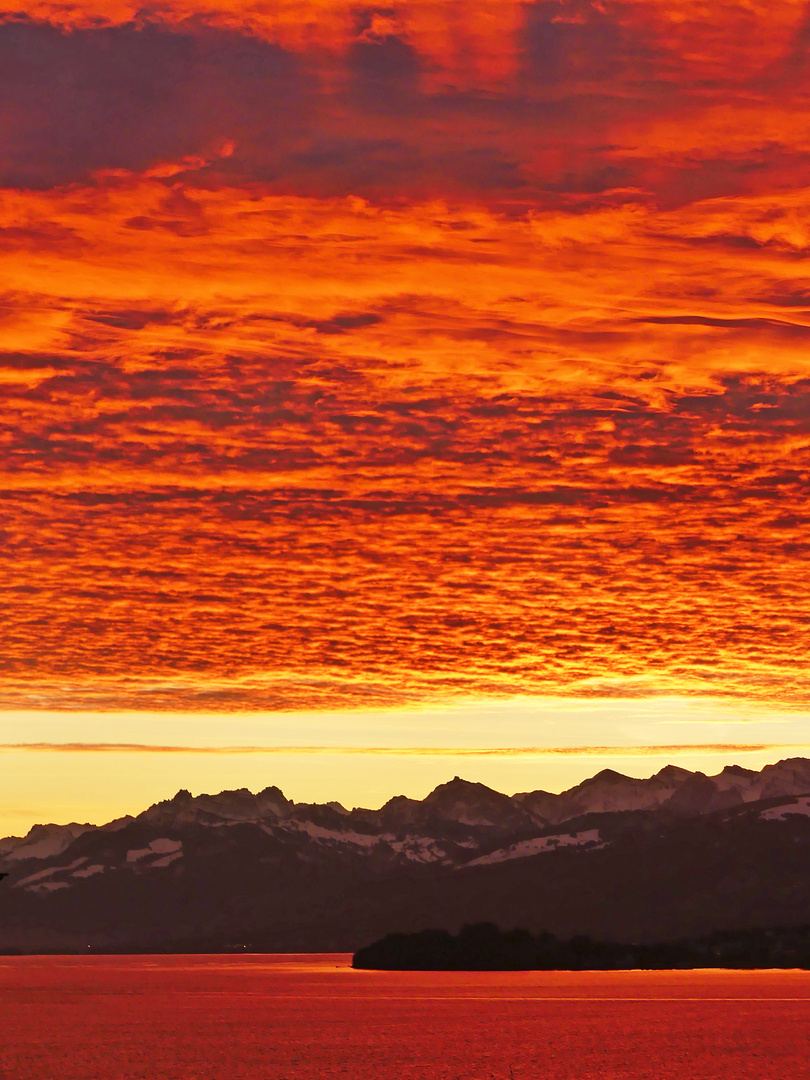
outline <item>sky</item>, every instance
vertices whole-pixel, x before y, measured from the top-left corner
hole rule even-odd
[[[708,771],[803,753],[810,742],[808,527],[810,520],[810,5],[793,0],[393,0],[380,7],[356,0],[15,1],[15,14],[0,16],[0,559],[0,834],[44,820],[103,820],[175,792],[280,783],[291,797],[361,803],[425,791],[457,772],[507,790],[564,787],[607,765],[641,776],[672,760]]]

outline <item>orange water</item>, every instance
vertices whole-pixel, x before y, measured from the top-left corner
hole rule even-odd
[[[307,1080],[320,1077],[347,1080],[502,1080],[610,1080],[614,1078],[800,1080],[810,1077],[810,972],[437,973],[352,972],[345,955],[320,956],[47,957],[0,958],[0,1076],[5,1080]]]

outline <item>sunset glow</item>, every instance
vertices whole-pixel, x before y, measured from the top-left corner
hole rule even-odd
[[[379,7],[342,0],[170,0],[166,3],[22,1],[0,24],[0,350],[0,479],[4,614],[0,630],[0,743],[242,747],[453,748],[738,747],[759,753],[810,744],[808,528],[810,477],[810,22],[797,0],[395,0]],[[633,701],[710,701],[718,725],[738,715],[733,737],[711,728],[677,739],[634,720]],[[419,710],[536,704],[535,719],[470,730],[466,719],[426,739]],[[629,713],[580,733],[563,716],[541,725],[543,702],[628,702]],[[133,734],[127,716],[217,715],[205,739]],[[64,715],[62,734],[36,734],[36,713]],[[744,730],[751,709],[785,731]],[[356,738],[355,712],[377,717]],[[335,717],[327,738],[311,717]],[[242,715],[264,718],[245,735]]]

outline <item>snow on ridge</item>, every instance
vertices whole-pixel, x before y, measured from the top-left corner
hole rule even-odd
[[[67,825],[34,825],[26,836],[13,844],[10,849],[5,848],[1,854],[5,862],[52,858],[62,853],[77,838],[87,832],[95,830],[95,825],[72,823]],[[18,838],[7,838],[14,841]]]
[[[348,830],[341,830],[331,829],[306,821],[290,821],[283,824],[292,832],[303,832],[316,842],[353,844],[357,846],[368,848],[375,846],[381,837],[373,834],[360,833]]]
[[[398,836],[391,832],[377,834],[361,833],[350,830],[331,829],[308,821],[288,821],[283,823],[282,829],[289,835],[303,834],[316,843],[331,846],[353,846],[369,856],[376,850],[390,849],[393,853],[413,862],[434,862],[444,859],[447,853],[435,837],[416,835]],[[279,826],[260,825],[263,831],[272,836],[278,835]],[[479,846],[476,844],[467,844],[466,846]]]
[[[159,838],[150,842],[147,847],[139,849],[131,849],[127,851],[126,860],[127,863],[133,863],[150,856],[159,855],[165,855],[177,853],[181,853],[182,847],[182,841],[167,838]]]
[[[441,861],[446,858],[447,853],[432,837],[418,836],[410,836],[405,839],[396,840],[393,834],[385,834],[380,838],[396,853],[413,862],[425,863]]]
[[[164,868],[168,866],[176,860],[182,857],[182,850],[178,850],[153,861],[149,864],[150,869],[159,868]]]
[[[22,879],[14,884],[13,888],[23,888],[27,891],[49,891],[56,887],[67,886],[68,882],[58,883],[43,880],[56,874],[67,873],[73,871],[87,861],[87,857],[81,857],[66,866],[51,867],[36,872]]]
[[[56,867],[52,867],[36,872],[16,882],[14,887],[21,888],[26,888],[41,880],[58,872],[62,868]]]
[[[605,846],[601,841],[598,828],[571,833],[566,833],[540,837],[522,841],[470,861],[463,866],[469,867],[499,863],[513,859],[530,857],[538,854],[546,853],[565,847],[587,847],[593,849]]]
[[[74,871],[71,876],[75,878],[86,878],[106,871],[106,867],[101,864],[93,864],[80,870]]]
[[[810,796],[805,796],[794,799],[796,800],[788,804],[784,804],[764,810],[759,815],[761,820],[769,820],[784,821],[787,816],[799,815],[800,816],[810,816]]]

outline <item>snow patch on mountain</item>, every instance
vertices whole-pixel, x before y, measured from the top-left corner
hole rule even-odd
[[[529,857],[569,847],[586,847],[594,849],[603,847],[598,829],[590,829],[581,831],[534,838],[516,843],[507,847],[477,858],[465,864],[465,868],[500,863],[510,860]]]
[[[379,841],[379,835],[361,833],[349,830],[330,829],[311,822],[298,820],[286,823],[286,831],[293,833],[301,833],[318,843],[333,845],[337,844],[350,845],[367,849],[375,846]],[[263,830],[271,835],[278,835],[278,830],[271,827],[262,826]]]
[[[93,864],[80,870],[74,871],[71,876],[75,878],[85,878],[97,875],[96,874],[105,872],[106,868],[103,864]]]
[[[87,861],[87,857],[81,857],[66,866],[50,867],[36,872],[16,882],[14,888],[22,888],[28,891],[34,892],[42,890],[48,891],[57,886],[56,883],[45,881],[55,875],[69,873]],[[58,887],[67,886],[67,882],[60,882]]]
[[[47,824],[34,826],[25,837],[8,837],[0,842],[0,857],[7,862],[21,861],[28,859],[45,859],[57,856],[67,849],[75,839],[87,832],[95,830],[95,825],[71,823],[66,825]]]
[[[810,816],[810,796],[805,796],[790,803],[772,807],[761,812],[760,817],[763,820],[771,820],[784,821],[786,817],[795,815],[806,816]]]
[[[177,851],[155,860],[149,864],[149,869],[164,868],[169,866],[183,855],[182,851]]]
[[[648,779],[634,779],[610,769],[602,770],[594,776],[557,795],[546,791],[522,792],[513,796],[513,802],[551,824],[556,824],[587,813],[606,813],[656,809],[671,800],[682,787],[698,775],[676,766],[667,766]]]
[[[410,836],[406,839],[396,839],[390,834],[380,838],[385,840],[392,851],[410,861],[420,863],[431,863],[447,860],[447,852],[445,848],[437,843],[434,838],[421,836]]]
[[[139,849],[131,849],[127,851],[126,858],[126,863],[134,863],[151,856],[160,855],[167,855],[181,852],[182,846],[182,842],[178,840],[167,838],[159,838],[150,842],[149,846]]]
[[[718,775],[711,776],[669,765],[647,779],[636,779],[608,769],[559,794],[544,791],[522,792],[513,796],[514,803],[556,825],[583,814],[662,809],[682,817],[693,817],[749,802],[780,796],[810,793],[810,760],[793,757],[765,767],[760,772],[729,764]]]

